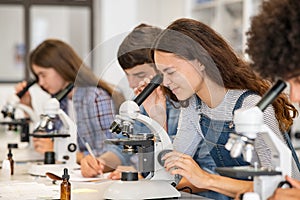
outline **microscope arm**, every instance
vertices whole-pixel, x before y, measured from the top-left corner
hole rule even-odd
[[[267,125],[263,123],[263,112],[256,106],[249,109],[244,109],[246,110],[241,109],[236,111],[234,117],[234,122],[236,126],[236,132],[241,134],[241,136],[244,136],[254,141],[257,137],[257,133],[261,133],[261,135],[266,143],[266,145],[271,149],[271,154],[272,168],[277,171],[281,170],[283,174],[290,175],[291,173],[291,165],[287,165],[287,163],[291,163],[291,152],[287,145],[281,140],[279,138]],[[231,148],[231,155],[235,155],[232,157],[236,157],[240,155],[241,149],[237,148]],[[236,149],[240,149],[239,150],[235,152]]]
[[[76,163],[76,159],[77,141],[77,129],[76,125],[66,114],[62,109],[58,109],[57,114],[61,120],[66,131],[66,133],[62,133],[68,135],[67,137],[56,137],[54,140],[54,151],[56,152],[57,156],[57,160],[60,161],[66,162],[68,164],[72,165]]]
[[[132,123],[136,120],[139,121],[147,126],[152,132],[156,137],[155,136],[154,149],[154,172],[155,172],[153,177],[151,177],[151,180],[167,180],[171,183],[174,182],[175,177],[168,173],[160,163],[159,156],[160,158],[159,154],[165,150],[173,150],[173,146],[171,141],[167,133],[164,129],[159,123],[147,116],[143,115],[139,113],[139,107],[137,103],[133,101],[128,100],[123,103],[120,107],[119,115],[116,116],[116,121],[112,124],[117,124],[117,126],[112,126],[112,129],[115,130],[114,128],[117,127],[124,122],[127,122]]]
[[[290,150],[286,144],[281,140],[278,137],[267,125],[263,125],[261,128],[261,132],[262,132],[261,136],[263,137],[266,144],[266,145],[270,147],[271,153],[271,157],[272,167],[277,171],[281,171],[283,176],[286,175],[291,176],[292,166],[292,155]]]
[[[62,122],[62,128],[60,129],[61,133],[57,134],[30,134],[35,137],[39,137],[54,138],[54,150],[57,157],[57,161],[61,162],[65,162],[68,164],[75,164],[76,162],[77,139],[77,126],[63,110],[59,106],[59,101],[55,98],[51,98],[46,103],[44,108],[44,112],[38,126],[35,130],[44,130],[50,120],[47,119],[53,118],[54,119],[56,115]]]
[[[59,109],[57,115],[58,113],[59,118],[62,120],[63,126],[67,128],[70,135],[70,136],[75,135],[77,134],[77,130],[76,125],[65,112],[61,109]]]
[[[22,104],[18,104],[17,103],[16,108],[18,108],[22,110],[27,114],[28,114],[29,117],[35,125],[36,122],[38,122],[38,118],[32,109],[32,108],[29,107],[29,106]]]
[[[156,139],[160,139],[161,143],[162,143],[162,147],[165,149],[173,149],[173,146],[171,141],[167,133],[161,125],[157,122],[149,117],[146,116],[139,113],[137,114],[136,120],[141,122],[147,126],[152,132],[156,137]]]
[[[173,149],[171,140],[170,139],[167,133],[164,129],[159,123],[147,116],[141,114],[140,111],[138,104],[134,101],[128,100],[124,102],[123,102],[119,110],[119,115],[116,116],[116,120],[111,127],[111,131],[115,133],[115,127],[119,127],[122,123],[122,122],[126,121],[130,123],[132,123],[136,120],[146,125],[158,139],[162,142],[163,146],[163,147]]]
[[[169,174],[160,163],[161,162],[160,157],[160,153],[168,152],[168,150],[173,150],[173,146],[171,141],[167,133],[164,129],[159,123],[152,119],[146,116],[139,113],[136,118],[136,120],[141,122],[145,124],[152,132],[155,136],[155,149],[154,158],[155,166],[155,172],[153,177],[151,177],[151,180],[169,180],[170,183],[178,183],[178,179],[177,181],[175,176]]]

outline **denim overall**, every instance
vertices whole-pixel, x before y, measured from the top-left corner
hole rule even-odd
[[[205,170],[210,171],[210,173],[214,173],[215,167],[222,167],[243,166],[250,165],[250,163],[244,161],[242,156],[235,158],[231,158],[229,150],[225,149],[225,145],[229,138],[229,134],[235,131],[233,121],[213,120],[204,114],[200,113],[200,117],[199,121],[202,132],[205,140],[201,141],[196,152],[194,156],[195,161]],[[227,200],[232,199],[226,196],[212,191],[198,193],[199,195],[214,199],[221,200]],[[233,109],[232,114],[233,114],[235,110],[240,109],[245,98],[251,94],[255,93],[251,91],[246,91],[239,97]],[[198,109],[201,105],[201,101],[198,97]]]

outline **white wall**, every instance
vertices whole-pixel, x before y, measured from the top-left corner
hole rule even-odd
[[[141,23],[146,23],[164,28],[174,20],[180,17],[188,16],[187,7],[189,1],[183,0],[99,0],[95,0],[95,43],[96,48],[87,56],[83,56],[85,60],[89,60],[91,54],[94,54],[95,68],[95,72],[99,77],[119,86],[122,90],[126,92],[128,99],[131,95],[131,90],[128,89],[128,84],[125,75],[119,66],[116,59],[117,50],[119,45],[125,36],[136,26]],[[69,17],[64,17],[66,18],[58,20],[55,18],[55,23],[51,23],[51,28],[56,22],[58,27],[57,29],[50,29],[46,27],[47,32],[35,29],[46,23],[36,21],[36,26],[33,26],[34,37],[32,43],[32,47],[36,46],[39,42],[50,35],[55,35],[60,37],[66,41],[80,41],[79,37],[85,37],[88,32],[80,31],[75,31],[71,33],[61,27],[65,25],[68,20],[70,22],[69,26],[74,30],[76,30],[75,26],[86,19],[73,19],[71,22]],[[3,105],[7,98],[8,94],[13,93],[13,85],[4,84],[0,85],[0,106]],[[33,10],[34,14],[41,16],[40,20],[46,19],[49,20],[49,15],[53,15],[53,10],[49,11],[49,14],[45,13],[45,9],[38,6],[35,6]],[[86,45],[77,42],[74,47],[76,51],[82,55],[82,52],[86,52]],[[56,11],[56,15],[62,15],[64,12],[59,13],[64,9],[60,9]],[[83,27],[77,27],[78,30],[87,28],[88,26]],[[67,31],[63,36],[63,31]],[[36,94],[40,94],[38,90]]]
[[[126,35],[136,26],[141,23],[146,23],[164,28],[165,27],[177,18],[189,16],[187,7],[189,1],[183,0],[126,0],[103,0],[96,2],[96,34],[96,47],[93,52],[95,59],[95,73],[100,77],[112,83],[117,85],[130,97],[127,81],[125,75],[118,64],[116,56],[118,47]]]
[[[0,59],[0,80],[20,80],[24,75],[24,64],[17,56],[17,51],[20,57],[23,51],[19,52],[17,50],[17,46],[24,46],[24,39],[22,34],[20,34],[24,29],[22,18],[24,12],[23,12],[22,8],[14,6],[6,6],[2,5],[0,8],[0,24],[1,28],[0,33],[1,38]]]

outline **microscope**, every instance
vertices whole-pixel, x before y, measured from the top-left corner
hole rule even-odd
[[[37,119],[37,118],[35,114],[31,108],[27,106],[20,103],[20,98],[27,92],[29,88],[37,82],[36,80],[30,80],[25,87],[19,92],[10,96],[7,100],[7,101],[6,105],[4,105],[1,111],[4,120],[0,121],[0,125],[7,125],[8,129],[6,130],[11,131],[17,131],[19,126],[20,128],[20,142],[29,142],[29,126],[30,122],[36,123]],[[26,114],[30,117],[20,118],[16,118],[16,114],[15,114],[18,109],[22,110],[25,114],[26,116]]]
[[[64,164],[71,164],[71,165],[76,163],[77,138],[77,129],[76,125],[62,109],[60,109],[60,101],[66,97],[68,93],[72,90],[74,86],[71,82],[66,88],[59,93],[53,98],[49,99],[45,104],[44,110],[44,114],[41,115],[38,125],[31,135],[32,136],[38,138],[52,138],[54,142],[54,151],[56,155],[56,162]],[[55,127],[55,122],[59,120],[62,122],[62,127]]]
[[[138,153],[138,172],[146,172],[150,174],[143,180],[139,180],[136,172],[123,172],[121,180],[115,182],[109,185],[109,186],[104,193],[104,199],[149,199],[166,198],[181,197],[180,193],[175,189],[176,183],[175,176],[173,176],[164,169],[161,159],[164,154],[172,150],[173,148],[170,138],[164,129],[154,120],[140,113],[139,107],[146,98],[159,86],[163,79],[162,75],[158,73],[150,82],[140,94],[132,101],[130,100],[126,101],[120,106],[119,113],[116,117],[110,128],[111,132],[117,133],[121,133],[127,138],[112,139],[104,141],[108,144],[120,145],[123,146],[123,152],[131,154]],[[151,130],[151,134],[133,134],[133,126],[135,119],[143,123]]]
[[[254,142],[258,133],[262,133],[262,136],[271,150],[272,169],[263,169],[256,166],[252,167],[224,167],[216,168],[216,171],[222,175],[234,178],[253,178],[254,182],[254,192],[258,194],[261,200],[265,200],[272,195],[274,191],[283,180],[285,175],[291,176],[292,156],[291,152],[287,145],[277,137],[275,133],[263,122],[263,112],[284,89],[287,84],[279,79],[262,98],[256,105],[257,106],[247,109],[240,109],[235,111],[233,120],[235,125],[236,133],[232,133],[225,146],[226,149],[230,151],[231,157],[236,158],[242,154],[245,161],[251,162],[254,151]]]

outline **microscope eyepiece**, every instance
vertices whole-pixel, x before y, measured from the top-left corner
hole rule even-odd
[[[278,80],[268,91],[257,104],[256,106],[262,111],[264,111],[267,107],[270,104],[275,100],[285,88],[287,85],[284,81],[280,80]]]
[[[158,74],[152,78],[150,82],[144,89],[134,100],[139,107],[147,97],[162,83],[163,79],[163,75],[162,74]]]
[[[72,89],[73,89],[74,85],[73,83],[69,83],[66,88],[65,88],[54,96],[59,102],[67,96]]]
[[[37,80],[29,80],[27,83],[27,84],[22,90],[15,94],[19,97],[20,98],[27,92],[30,87],[36,83],[37,83]]]

